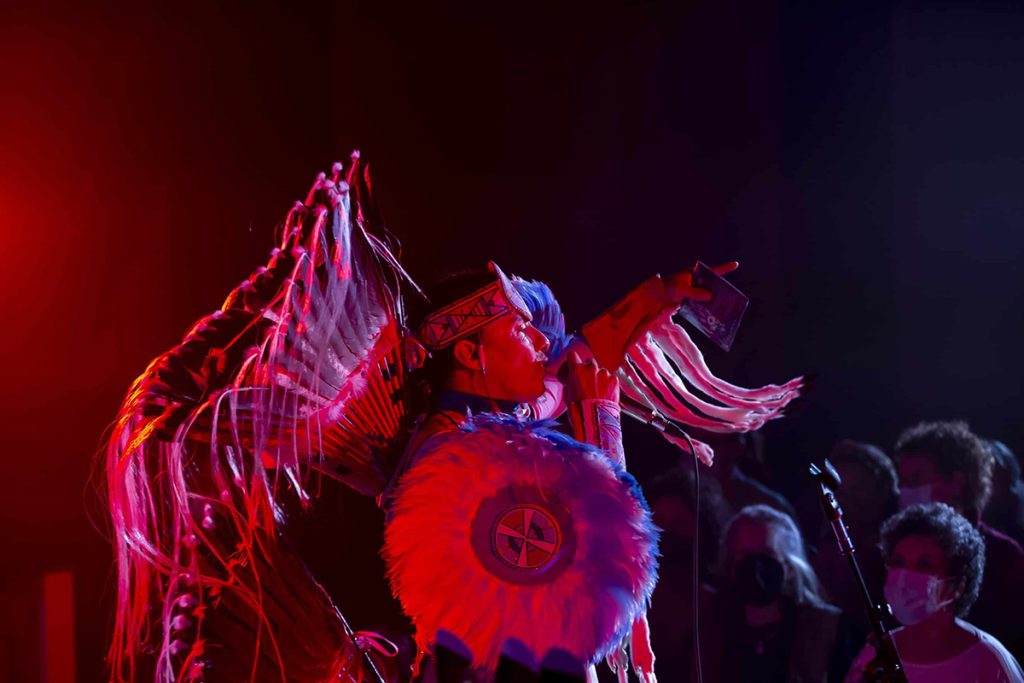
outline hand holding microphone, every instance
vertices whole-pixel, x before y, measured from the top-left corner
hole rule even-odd
[[[592,357],[584,362],[576,350],[571,350],[566,361],[559,372],[559,378],[566,387],[566,399],[568,403],[576,403],[590,399],[605,400],[618,403],[620,397],[618,378],[606,369],[600,367]]]

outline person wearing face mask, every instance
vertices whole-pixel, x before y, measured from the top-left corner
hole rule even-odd
[[[790,516],[764,505],[743,507],[728,523],[721,550],[721,579],[713,613],[716,626],[702,631],[701,649],[704,680],[725,683],[803,683],[829,680],[829,671],[844,670],[849,661],[835,663],[840,610],[824,601],[818,579],[808,561],[800,531]]]
[[[882,548],[888,567],[884,593],[896,619],[904,625],[893,634],[908,680],[912,683],[1024,683],[1024,677],[1019,664],[998,639],[959,617],[967,614],[978,595],[985,563],[984,541],[980,533],[962,516],[945,503],[931,503],[911,506],[886,521],[882,531]],[[846,683],[870,682],[876,652],[869,643],[859,654],[846,678]],[[1021,606],[1006,604],[1007,611]]]
[[[1024,619],[1007,605],[1024,607],[1024,551],[1017,542],[986,524],[981,517],[992,492],[993,457],[989,450],[963,421],[920,423],[904,431],[897,440],[894,451],[899,479],[901,508],[920,503],[941,502],[949,505],[975,526],[984,541],[985,569],[980,595],[968,616],[973,624],[999,638],[1019,660],[1024,658]]]

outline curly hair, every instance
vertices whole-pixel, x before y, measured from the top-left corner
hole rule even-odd
[[[720,567],[728,568],[733,539],[739,527],[744,524],[761,524],[773,530],[772,543],[783,563],[789,566],[791,571],[786,587],[786,595],[790,596],[796,604],[808,604],[819,606],[825,604],[819,579],[809,563],[800,529],[790,515],[763,504],[745,506],[728,521],[723,540]]]
[[[894,447],[894,458],[898,463],[901,457],[913,455],[926,457],[935,467],[942,476],[948,479],[957,473],[962,473],[966,482],[961,502],[966,518],[976,522],[985,506],[991,493],[992,483],[993,457],[980,438],[971,431],[965,421],[943,421],[939,422],[923,422],[913,426],[901,433]]]
[[[884,560],[888,564],[893,550],[900,541],[910,535],[921,535],[933,539],[942,550],[948,566],[950,575],[963,580],[963,590],[953,603],[956,616],[965,616],[977,599],[981,586],[985,561],[985,543],[979,531],[965,518],[945,503],[929,503],[910,506],[887,520],[881,530],[881,548]]]

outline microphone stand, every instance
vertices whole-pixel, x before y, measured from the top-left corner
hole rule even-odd
[[[890,632],[882,621],[883,608],[873,601],[854,554],[855,550],[843,518],[843,513],[834,492],[841,486],[841,480],[831,463],[826,458],[820,468],[815,463],[810,465],[809,471],[820,487],[821,501],[824,513],[832,528],[841,553],[848,559],[867,609],[867,613],[875,639],[876,657],[869,666],[867,677],[875,683],[908,683],[900,657]]]

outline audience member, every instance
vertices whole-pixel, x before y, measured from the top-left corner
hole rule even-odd
[[[982,516],[985,523],[1016,540],[1019,544],[1024,544],[1024,484],[1021,480],[1021,471],[1020,464],[1015,455],[1003,442],[989,439],[985,443],[993,457],[992,494]]]
[[[858,563],[872,598],[880,601],[886,573],[879,545],[879,535],[883,522],[898,510],[898,493],[896,469],[889,457],[875,445],[845,439],[834,446],[828,458],[841,478],[841,485],[837,493],[855,550]],[[851,658],[862,648],[870,628],[862,593],[846,557],[840,553],[831,527],[819,511],[818,516],[817,552],[811,563],[821,581],[830,602],[844,611],[841,644]]]
[[[808,561],[800,531],[791,517],[765,505],[744,507],[730,520],[723,541],[720,567],[722,579],[712,612],[716,617],[701,624],[704,679],[708,681],[754,683],[797,680],[807,682],[827,680],[829,670],[834,667],[835,646],[840,611],[823,600],[818,580]]]
[[[705,475],[706,470],[701,472],[699,497],[695,487],[695,477],[692,464],[684,461],[655,477],[645,489],[645,495],[651,507],[656,524],[662,529],[660,545],[662,576],[668,566],[685,568],[689,572],[693,559],[694,541],[698,540],[699,579],[706,582],[713,578],[718,558],[721,534],[729,515],[718,480]],[[694,502],[699,498],[699,515],[694,514]],[[695,530],[694,522],[699,518],[699,536]]]
[[[985,542],[985,573],[980,595],[969,615],[971,622],[1002,641],[1016,657],[1021,658],[1024,647],[1024,620],[1019,613],[1024,606],[1024,551],[1018,543],[983,522],[981,516],[991,492],[993,456],[980,439],[962,422],[924,422],[907,429],[898,438],[894,451],[899,476],[901,508],[917,503],[942,502],[950,505],[976,526]]]
[[[721,532],[728,517],[717,480],[707,476],[700,476],[699,516],[694,514],[695,480],[692,464],[675,466],[655,478],[644,490],[652,509],[655,523],[661,528],[659,581],[654,593],[649,614],[652,646],[657,657],[656,671],[661,680],[672,681],[685,680],[692,652],[695,615],[693,606],[695,589],[702,609],[701,625],[714,618],[707,610],[713,592],[708,584],[713,578],[718,558]],[[698,582],[695,586],[693,568],[695,548],[697,552]]]
[[[984,542],[981,535],[967,520],[945,503],[929,503],[908,507],[887,521],[882,530],[882,548],[888,567],[885,595],[896,617],[904,626],[893,634],[909,683],[1024,683],[1020,666],[996,638],[958,617],[967,614],[979,593],[985,562]],[[846,676],[846,683],[858,683],[874,680],[868,673],[876,667],[874,647],[866,645]]]
[[[776,509],[796,520],[796,513],[791,503],[782,495],[751,474],[763,460],[764,439],[759,432],[740,434],[707,434],[700,437],[712,446],[715,452],[715,465],[710,470],[711,475],[718,479],[724,499],[728,506],[730,514],[750,505],[766,505]]]

